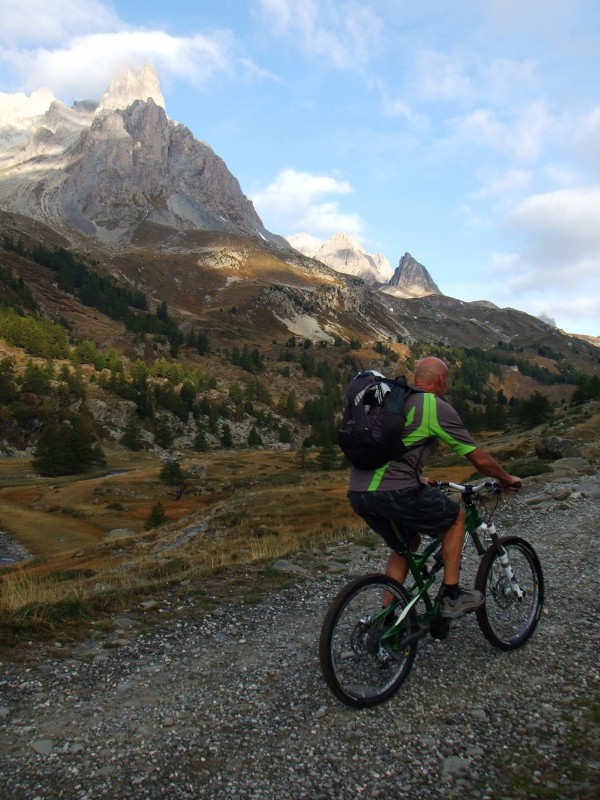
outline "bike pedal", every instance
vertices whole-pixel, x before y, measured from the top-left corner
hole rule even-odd
[[[401,640],[399,644],[399,648],[402,648],[424,637],[429,631],[429,627],[427,626],[419,625],[413,632]]]

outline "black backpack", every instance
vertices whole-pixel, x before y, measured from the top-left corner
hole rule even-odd
[[[366,470],[375,469],[400,456],[407,449],[402,442],[406,421],[404,407],[407,396],[413,389],[409,387],[404,376],[391,379],[385,377],[379,373],[370,370],[359,373],[349,383],[346,390],[344,413],[338,435],[339,446],[353,466]]]

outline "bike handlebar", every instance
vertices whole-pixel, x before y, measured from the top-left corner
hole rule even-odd
[[[477,494],[485,489],[489,489],[493,493],[501,494],[502,490],[498,481],[494,480],[490,480],[477,484],[461,484],[449,481],[448,482],[438,481],[431,482],[431,485],[440,488],[450,488],[460,492],[462,494]],[[516,490],[520,489],[522,485],[520,481],[508,487]]]

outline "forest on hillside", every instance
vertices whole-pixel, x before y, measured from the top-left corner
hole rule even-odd
[[[43,474],[67,474],[84,471],[102,460],[103,431],[88,410],[89,393],[130,401],[132,410],[121,431],[120,445],[133,451],[155,445],[169,451],[181,427],[193,420],[195,427],[194,449],[200,452],[210,448],[261,447],[267,434],[281,444],[319,449],[322,468],[332,468],[340,459],[336,446],[345,386],[365,361],[389,375],[399,359],[393,343],[337,339],[331,344],[291,335],[268,354],[251,345],[222,347],[206,330],[190,329],[184,337],[164,301],[151,313],[144,295],[98,274],[83,258],[62,248],[52,249],[39,245],[28,251],[22,242],[4,236],[3,248],[54,272],[59,288],[76,296],[81,303],[123,323],[133,340],[150,345],[151,358],[126,358],[113,347],[103,349],[90,339],[76,340],[66,321],[42,315],[27,287],[11,268],[0,267],[0,338],[24,355],[17,361],[12,354],[0,358],[0,446],[19,449],[34,448],[33,464]],[[600,397],[600,376],[579,373],[565,358],[545,346],[533,351],[500,342],[489,350],[435,344],[435,352],[452,367],[451,401],[471,431],[501,430],[510,425],[528,428],[550,418],[555,411],[543,388],[555,384],[574,386],[571,403],[580,404]],[[540,388],[524,400],[505,396],[502,386],[502,369],[509,367],[533,379]],[[412,343],[402,368],[410,372],[419,358],[431,351],[431,342]],[[232,438],[231,423],[250,420],[248,438],[240,444]],[[275,374],[287,389],[275,395],[273,389]],[[312,387],[300,400],[298,380]],[[552,370],[538,361],[551,361]]]

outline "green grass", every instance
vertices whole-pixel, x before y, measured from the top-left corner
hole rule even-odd
[[[381,545],[382,540],[380,536],[373,532],[367,530],[357,537],[355,539],[356,544],[369,549],[374,549]]]

